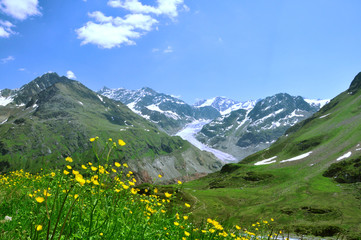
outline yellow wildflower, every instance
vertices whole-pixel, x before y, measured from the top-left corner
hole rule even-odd
[[[74,197],[76,199],[80,196],[77,194],[75,194]]]
[[[73,159],[70,157],[68,157],[64,159],[68,162],[73,162]]]
[[[112,138],[109,138],[108,141],[111,142],[113,141]]]
[[[165,192],[165,196],[168,198],[169,198],[173,195],[167,192]]]
[[[97,171],[97,167],[92,167],[94,166],[91,167],[92,171]]]
[[[46,190],[44,190],[44,196],[51,196],[51,194]]]
[[[87,168],[84,164],[80,166],[82,167],[82,168],[86,170]]]
[[[93,138],[88,139],[91,141],[89,142],[93,142],[97,139]]]
[[[190,236],[190,233],[186,231],[184,231],[185,236]]]
[[[138,191],[133,188],[131,188],[131,192],[132,194],[136,194],[137,192]]]
[[[185,206],[189,208],[191,207],[191,205],[187,203],[185,203]]]
[[[182,182],[178,180],[178,184],[182,184]]]
[[[176,226],[179,226],[179,223],[178,222],[174,222],[175,227]]]
[[[158,177],[161,178],[162,178],[162,175],[159,174]]]
[[[41,231],[43,229],[42,225],[36,225],[36,229],[37,231]]]
[[[121,165],[119,162],[115,162],[115,166],[118,167],[122,166]]]
[[[94,179],[93,182],[94,185],[99,185],[99,182],[98,181]]]
[[[66,166],[69,170],[73,168],[69,165]]]
[[[41,203],[46,200],[42,197],[38,197],[34,199],[38,202]]]
[[[123,140],[119,139],[118,142],[119,145],[122,146],[126,145],[126,144]]]
[[[65,170],[62,172],[66,175],[68,175],[70,173],[66,170]]]
[[[128,167],[127,163],[125,163],[122,165],[126,168],[128,168]]]
[[[56,175],[53,171],[51,174],[52,178],[53,177]]]

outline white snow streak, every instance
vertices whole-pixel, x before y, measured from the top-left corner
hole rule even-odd
[[[325,115],[324,115],[318,118],[320,119],[324,118],[330,115],[330,113]]]
[[[302,159],[307,157],[313,152],[311,151],[306,153],[305,153],[295,157],[281,161],[281,163],[286,162],[294,161]]]
[[[272,157],[267,159],[265,159],[254,164],[255,165],[263,165],[270,164],[276,162],[276,160],[273,160],[277,158],[277,156]]]
[[[343,159],[349,158],[352,154],[352,152],[350,151],[348,152],[336,159],[336,161],[339,161]]]
[[[6,119],[2,122],[0,124],[1,125],[7,122],[8,118]]]

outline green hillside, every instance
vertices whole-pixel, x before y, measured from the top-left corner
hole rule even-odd
[[[299,234],[336,237],[341,233],[349,239],[361,239],[361,207],[360,203],[361,195],[361,184],[360,180],[361,172],[361,90],[361,72],[352,81],[350,88],[333,99],[325,106],[311,117],[297,124],[289,130],[271,146],[246,158],[238,164],[225,165],[220,172],[211,174],[206,177],[186,184],[186,191],[193,196],[196,206],[194,210],[195,216],[199,218],[206,217],[207,210],[212,212],[221,219],[231,222],[251,222],[260,217],[268,218],[272,216],[283,230]]]
[[[164,179],[180,178],[197,173],[206,173],[219,169],[222,164],[211,155],[201,152],[179,137],[171,137],[161,131],[154,125],[134,113],[122,103],[100,96],[77,81],[70,80],[65,77],[59,77],[55,72],[38,78],[15,92],[14,101],[6,106],[0,106],[0,136],[0,163],[0,170],[21,169],[36,171],[45,167],[58,167],[64,164],[64,157],[71,156],[84,162],[93,161],[94,159],[89,138],[97,136],[104,141],[98,141],[99,145],[104,145],[107,139],[111,138],[115,140],[120,139],[124,140],[127,144],[113,156],[119,161],[127,162],[141,180],[150,181],[159,174],[164,175]]]

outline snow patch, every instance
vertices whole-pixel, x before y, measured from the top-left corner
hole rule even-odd
[[[348,152],[336,159],[336,161],[339,161],[343,159],[349,158],[352,154],[352,152],[350,151]]]
[[[276,160],[273,160],[277,158],[277,156],[273,156],[273,157],[266,159],[265,159],[254,164],[255,165],[263,165],[270,164],[276,162]]]
[[[322,100],[318,99],[319,100],[311,99],[304,99],[304,101],[305,101],[311,105],[312,106],[319,106],[321,108],[325,105],[330,102],[330,99],[326,99]]]
[[[306,153],[305,153],[295,157],[281,161],[281,163],[286,162],[294,161],[302,159],[307,157],[313,152],[311,151]]]
[[[164,111],[160,109],[157,105],[153,104],[145,107],[148,108],[150,110],[159,112],[167,116],[168,117],[172,118],[176,120],[180,118],[181,117],[177,114],[171,111]]]
[[[5,106],[12,102],[13,100],[13,98],[11,97],[7,97],[7,98],[0,96],[0,106]]]
[[[324,115],[318,118],[320,119],[324,118],[330,115],[330,113],[325,115]]]
[[[0,124],[1,125],[7,122],[8,120],[8,118],[6,119],[2,122]]]
[[[97,95],[99,99],[103,102],[104,102],[103,98],[99,95]]]

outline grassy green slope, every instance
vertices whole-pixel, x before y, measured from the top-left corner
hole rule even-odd
[[[12,169],[24,169],[36,171],[42,167],[48,166],[52,167],[64,165],[64,157],[71,156],[76,159],[78,163],[93,161],[93,155],[89,138],[99,136],[99,145],[104,145],[109,138],[122,139],[128,144],[112,156],[119,161],[129,162],[140,171],[154,168],[153,161],[162,156],[175,157],[174,167],[180,168],[187,166],[186,161],[194,161],[186,158],[183,153],[189,150],[202,161],[205,167],[198,169],[190,168],[190,172],[186,171],[182,174],[191,174],[195,172],[209,172],[220,167],[219,162],[213,157],[209,155],[203,155],[196,150],[187,142],[178,137],[170,137],[165,133],[158,130],[156,126],[135,114],[123,104],[105,97],[101,97],[78,82],[67,79],[62,79],[44,90],[32,96],[29,104],[21,107],[14,104],[3,107],[1,113],[8,118],[7,122],[0,126],[0,162],[9,163]],[[145,169],[143,165],[151,166]]]
[[[346,153],[351,152],[349,159],[355,159],[361,157],[361,133],[361,93],[349,90],[340,94],[327,105],[308,119],[289,129],[287,133],[269,148],[254,154],[245,159],[238,164],[227,165],[220,171],[199,180],[187,183],[186,188],[196,201],[195,215],[199,217],[206,217],[207,209],[220,218],[231,222],[238,221],[252,222],[261,217],[267,218],[272,217],[276,219],[280,225],[289,231],[324,236],[331,236],[343,231],[349,238],[361,236],[361,226],[360,222],[361,210],[361,183],[340,184],[322,175],[336,159]],[[264,165],[254,165],[259,161],[270,158],[276,156],[275,163]],[[299,160],[284,162],[280,162],[311,151],[309,156]],[[360,73],[354,81],[361,81]]]

